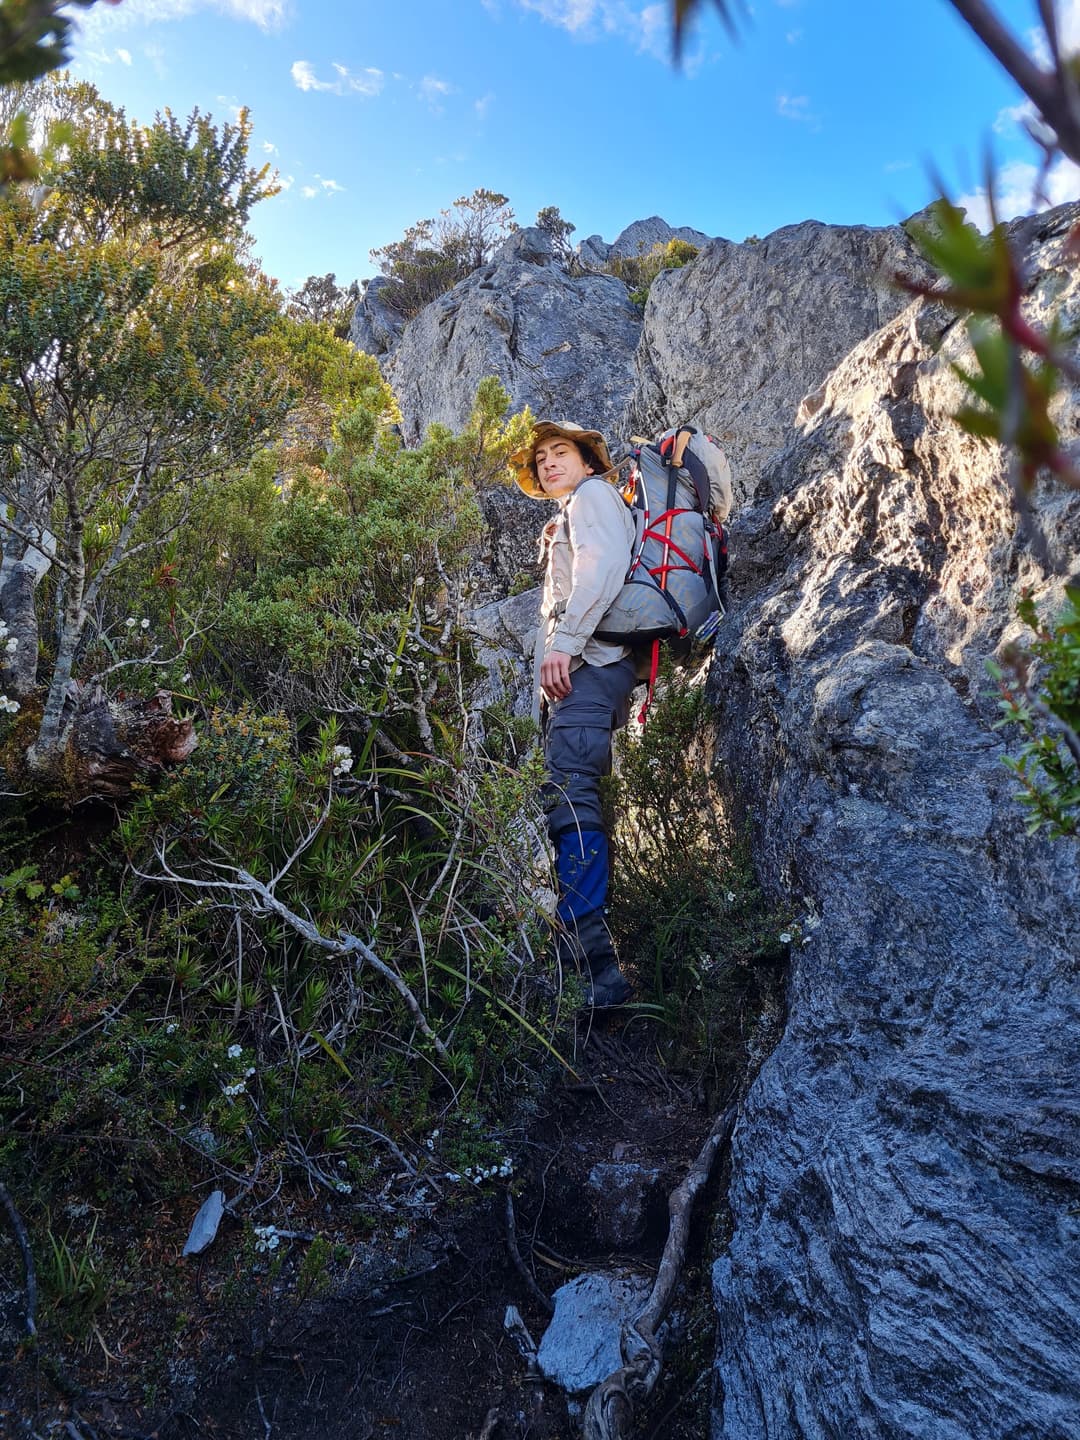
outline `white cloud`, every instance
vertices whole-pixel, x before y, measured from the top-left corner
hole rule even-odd
[[[385,77],[381,70],[371,67],[355,73],[337,62],[333,62],[332,67],[338,78],[334,80],[321,80],[316,76],[313,65],[304,59],[293,62],[290,72],[295,85],[302,91],[330,92],[339,95],[355,93],[370,97],[378,95],[384,87]]]
[[[272,155],[278,153],[278,147],[270,141],[263,141],[261,147],[264,153]]]
[[[130,51],[123,48],[118,48],[116,52],[117,57],[125,66],[132,66],[132,57]]]
[[[126,0],[120,5],[96,5],[80,23],[88,37],[111,29],[154,24],[182,19],[200,10],[211,9],[232,18],[254,24],[264,31],[280,30],[292,17],[294,0]]]
[[[315,198],[319,194],[318,187],[309,185],[304,185],[301,190],[301,193],[304,198],[309,199]]]
[[[451,84],[432,75],[426,75],[419,83],[418,89],[421,96],[436,114],[442,113],[441,99],[452,93],[454,88]]]
[[[666,61],[671,59],[671,11],[667,0],[642,5],[631,0],[515,0],[520,8],[537,15],[545,22],[558,26],[578,38],[591,41],[607,36],[617,36],[632,43],[638,51]],[[691,68],[686,57],[686,67],[689,73]]]
[[[320,179],[320,183],[323,189],[331,193],[344,193],[346,187],[342,186],[335,179],[316,177]]]
[[[1006,220],[1044,208],[1080,199],[1080,165],[1062,158],[1052,168],[1042,188],[1043,195],[1036,194],[1039,172],[1037,165],[1021,161],[1012,162],[1002,167],[995,179],[995,206],[999,219]],[[967,219],[985,233],[990,227],[990,212],[985,188],[981,187],[956,199],[954,203],[967,211]]]
[[[793,45],[798,43],[802,37],[804,32],[800,27],[786,32],[785,38],[787,43]]]
[[[291,174],[287,176],[278,176],[276,182],[279,188],[283,192],[287,192],[292,188],[295,182],[295,177]]]
[[[777,113],[785,118],[804,123],[813,124],[817,123],[816,117],[810,109],[810,98],[805,95],[791,95],[784,93],[777,96]]]
[[[474,101],[474,110],[478,119],[482,120],[486,119],[489,110],[495,98],[493,91],[488,93]]]
[[[1058,0],[1056,8],[1057,28],[1060,47],[1067,55],[1080,51],[1080,0]],[[1040,64],[1048,66],[1050,62],[1050,54],[1043,30],[1039,28],[1028,32],[1029,47],[1034,57]]]

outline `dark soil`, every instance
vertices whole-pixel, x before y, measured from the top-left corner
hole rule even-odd
[[[302,1239],[284,1243],[276,1266],[255,1262],[228,1221],[202,1262],[177,1259],[191,1216],[161,1211],[145,1234],[147,1289],[117,1297],[76,1340],[61,1341],[53,1330],[0,1356],[0,1434],[34,1440],[60,1434],[67,1440],[208,1440],[358,1439],[399,1435],[425,1440],[567,1440],[581,1432],[562,1392],[532,1373],[503,1324],[507,1306],[516,1305],[537,1343],[548,1323],[507,1248],[507,1191],[502,1184],[438,1218],[411,1226],[393,1255],[312,1209],[306,1217],[291,1209],[290,1225],[313,1232],[333,1223],[334,1255],[317,1274],[302,1274],[308,1247]],[[599,1161],[636,1161],[659,1171],[642,1237],[624,1257],[644,1274],[654,1271],[667,1235],[667,1198],[696,1156],[713,1118],[692,1080],[669,1072],[659,1058],[657,1031],[642,1020],[611,1019],[580,1036],[576,1077],[553,1089],[516,1162],[512,1199],[520,1259],[546,1295],[581,1272],[613,1261],[603,1200],[586,1183]],[[668,1440],[699,1440],[708,1433],[714,1332],[708,1289],[709,1262],[720,1237],[707,1235],[707,1217],[716,1216],[724,1163],[698,1208],[695,1235],[676,1309],[679,1319],[662,1378],[636,1433]],[[17,1254],[6,1233],[0,1263],[16,1296]],[[8,1303],[8,1340],[18,1307]]]

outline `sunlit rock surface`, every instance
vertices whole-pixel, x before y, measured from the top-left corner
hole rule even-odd
[[[1070,1440],[1080,1434],[1080,846],[1025,837],[984,664],[1017,629],[1014,604],[1024,585],[1045,605],[1061,598],[1063,578],[1046,576],[1017,538],[1003,458],[997,448],[963,435],[949,418],[961,394],[948,362],[972,364],[962,326],[938,306],[917,302],[851,352],[803,409],[801,426],[764,466],[757,498],[736,524],[735,608],[725,623],[711,685],[717,708],[717,755],[734,801],[752,826],[758,865],[768,884],[797,898],[810,922],[794,944],[787,1031],[751,1091],[735,1133],[730,1201],[735,1235],[713,1274],[720,1335],[713,1434],[719,1440],[919,1436],[919,1440]],[[1029,252],[1032,314],[1043,321],[1054,304],[1080,322],[1080,281],[1063,248],[1080,206],[1016,227]],[[1080,569],[1080,495],[1047,486],[1035,506],[1065,576]],[[1080,434],[1076,388],[1058,406],[1067,436]]]
[[[636,385],[622,429],[649,435],[676,423],[694,423],[720,438],[732,460],[737,496],[751,494],[762,462],[788,438],[801,397],[817,386],[852,347],[904,308],[907,302],[893,283],[895,272],[925,273],[905,232],[899,227],[832,226],[809,221],[781,229],[754,244],[714,239],[688,267],[661,272],[650,289],[636,362]]]
[[[460,430],[467,422],[480,379],[495,374],[510,393],[515,410],[528,404],[537,416],[572,419],[612,434],[633,386],[633,357],[641,326],[641,315],[620,279],[604,274],[570,274],[555,256],[550,237],[536,228],[515,231],[492,261],[433,302],[406,326],[385,370],[402,410],[406,441],[417,443],[428,425],[436,421]]]

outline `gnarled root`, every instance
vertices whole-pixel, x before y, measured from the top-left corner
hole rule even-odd
[[[627,1363],[599,1384],[590,1395],[585,1412],[584,1440],[624,1440],[630,1433],[636,1409],[649,1397],[661,1373],[661,1351],[655,1335],[669,1308],[684,1264],[689,1236],[691,1212],[695,1198],[708,1179],[718,1153],[730,1136],[736,1113],[733,1104],[716,1120],[690,1171],[669,1198],[669,1232],[652,1291],[643,1310],[623,1333],[622,1347]]]

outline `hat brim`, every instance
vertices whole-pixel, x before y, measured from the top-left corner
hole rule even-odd
[[[534,428],[530,441],[509,457],[508,465],[513,472],[515,483],[529,498],[543,500],[552,498],[543,489],[535,472],[533,461],[536,449],[542,440],[554,437],[562,438],[590,452],[593,459],[599,462],[601,474],[611,469],[611,462],[605,439],[599,431],[567,428],[555,422],[538,422]]]

